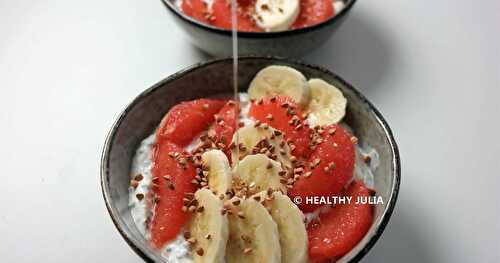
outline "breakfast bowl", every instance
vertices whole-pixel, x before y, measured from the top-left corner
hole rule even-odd
[[[332,16],[324,19],[320,22],[314,23],[309,26],[269,32],[238,32],[239,55],[272,55],[288,57],[298,57],[315,50],[327,41],[335,32],[345,20],[356,2],[356,0],[334,0],[340,2],[342,7]],[[213,56],[224,57],[231,55],[232,47],[232,32],[228,27],[224,28],[205,22],[200,22],[200,19],[196,19],[183,12],[179,4],[179,0],[162,0],[165,7],[171,13],[176,24],[184,30],[192,44],[207,53]]]
[[[165,258],[160,251],[152,247],[133,217],[130,204],[131,172],[136,152],[142,140],[154,133],[163,117],[172,107],[180,102],[213,97],[219,94],[231,94],[233,90],[233,59],[220,59],[194,65],[162,80],[136,97],[123,111],[113,125],[106,139],[101,161],[101,184],[105,203],[112,220],[119,232],[132,249],[147,262],[165,262]],[[324,68],[299,62],[273,57],[243,57],[239,59],[238,82],[239,90],[245,92],[255,75],[262,69],[272,65],[288,66],[300,71],[308,78],[320,78],[336,86],[344,95],[348,102],[344,121],[357,139],[357,144],[363,147],[368,146],[377,154],[371,163],[377,167],[373,171],[373,176],[370,187],[382,201],[373,205],[373,221],[360,241],[336,262],[357,262],[371,249],[383,232],[395,207],[400,183],[400,162],[398,149],[390,128],[380,113],[359,91],[335,74]]]

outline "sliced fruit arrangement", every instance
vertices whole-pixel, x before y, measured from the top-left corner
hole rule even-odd
[[[202,154],[203,171],[208,181],[208,187],[216,194],[224,194],[231,189],[232,181],[232,174],[229,162],[226,156],[222,151],[218,150],[210,150]]]
[[[338,258],[350,251],[364,236],[371,226],[373,219],[373,207],[369,204],[358,203],[355,201],[349,203],[337,205],[327,212],[319,215],[319,220],[309,225],[307,230],[309,239],[309,255],[311,260],[319,262],[325,260]],[[350,197],[354,200],[361,198],[367,198],[371,195],[369,190],[362,182],[356,181],[349,186],[343,195]]]
[[[170,110],[163,119],[156,133],[156,146],[153,154],[152,181],[150,196],[153,214],[149,224],[152,246],[162,248],[183,233],[190,246],[195,262],[284,262],[291,263],[320,262],[341,257],[356,245],[363,237],[372,223],[372,206],[355,204],[338,205],[319,215],[318,219],[306,225],[304,213],[316,212],[325,207],[304,202],[297,205],[292,202],[297,196],[305,200],[309,197],[329,197],[340,195],[356,198],[369,196],[371,192],[361,182],[353,181],[356,138],[338,124],[344,116],[347,102],[341,91],[334,86],[320,79],[307,79],[300,72],[286,66],[269,66],[258,73],[250,85],[249,95],[252,99],[247,116],[241,113],[237,102],[220,100],[204,99],[181,103]],[[251,119],[246,126],[238,124],[242,116]],[[200,6],[195,0],[191,0],[192,8]],[[195,142],[199,143],[194,149],[187,151]]]
[[[152,174],[153,176],[151,188],[153,193],[154,207],[154,216],[150,224],[151,240],[152,245],[157,248],[161,248],[166,243],[174,239],[179,234],[182,227],[187,223],[191,215],[182,211],[184,204],[183,200],[187,194],[195,192],[196,188],[191,181],[195,179],[196,172],[193,166],[187,160],[182,148],[170,142],[166,141],[158,144],[153,154],[154,164],[152,168]]]
[[[308,81],[311,92],[311,100],[307,106],[307,110],[309,113],[309,120],[312,125],[327,125],[340,122],[344,116],[347,102],[341,91],[334,86],[321,79],[311,79]]]
[[[258,193],[251,198],[253,198],[260,201],[268,210],[271,216],[278,226],[279,237],[280,241],[282,262],[293,263],[306,263],[308,256],[308,238],[305,225],[304,224],[304,215],[288,196],[278,191],[268,191],[270,190]]]
[[[189,16],[197,20],[205,23],[209,23],[209,18],[206,14],[208,13],[208,9],[207,6],[203,0],[183,0],[181,4],[181,8],[184,13]]]
[[[320,128],[315,131],[317,138],[315,141],[317,144],[315,149],[308,161],[300,172],[298,177],[289,193],[293,197],[300,196],[304,200],[309,196],[330,197],[339,194],[347,183],[352,179],[354,170],[355,154],[354,138],[344,129],[338,125],[331,125],[324,128]],[[304,211],[311,212],[320,206],[319,205],[307,204],[304,201],[299,207]]]
[[[335,10],[331,0],[301,0],[301,11],[300,15],[295,22],[291,27],[293,29],[302,28],[312,26],[320,23],[328,19],[334,15]]]
[[[252,198],[242,200],[238,199],[233,200],[232,205],[227,210],[232,212],[229,216],[229,226],[230,232],[226,255],[226,261],[229,263],[255,263],[259,262],[274,263],[282,263],[279,234],[277,225],[265,207],[258,201]]]
[[[268,97],[280,95],[290,97],[294,102],[304,106],[308,103],[310,96],[310,89],[307,80],[303,74],[295,69],[285,66],[276,66],[269,66],[259,71],[250,84],[248,91],[249,97],[254,100],[259,100]]]
[[[263,154],[256,154],[254,155],[249,155],[239,162],[235,168],[235,185],[238,187],[247,189],[248,195],[269,189],[282,191],[286,193],[287,188],[282,182],[282,178],[280,174],[283,171],[279,162],[273,160]]]
[[[249,115],[258,121],[267,124],[274,128],[283,132],[284,136],[292,150],[292,154],[297,157],[307,157],[310,152],[310,130],[304,121],[304,116],[294,100],[289,97],[283,96],[274,96],[262,98],[252,103],[249,113]]]
[[[208,19],[214,26],[225,29],[232,29],[231,9],[231,5],[225,0],[214,0],[212,6],[212,13],[207,14]],[[249,15],[250,9],[254,6],[250,3],[254,1],[237,1],[239,5],[237,19],[238,31],[249,32],[257,32],[262,31],[255,23],[253,17]]]
[[[231,145],[232,159],[233,166],[234,166],[247,155],[262,153],[271,159],[279,162],[285,171],[292,170],[292,157],[290,148],[285,140],[282,132],[269,127],[269,125],[256,122],[253,126],[249,125],[238,129],[233,137]]]
[[[258,17],[255,20],[257,24],[260,28],[264,28],[268,31],[273,32],[280,31],[284,31],[288,29],[294,23],[298,16],[300,12],[300,0],[257,0],[255,6],[255,17]]]
[[[312,26],[325,21],[332,17],[344,7],[344,0],[237,0],[237,7],[238,31],[255,32],[265,31],[266,32],[276,32]],[[225,29],[231,29],[231,6],[232,2],[227,0],[215,0],[211,1],[195,0],[181,0],[181,10],[187,15],[201,22]]]
[[[188,145],[196,135],[205,130],[214,120],[214,114],[216,113],[224,106],[225,102],[220,100],[201,99],[187,102],[183,102],[173,107],[166,115],[161,122],[157,132],[157,142],[160,143],[165,140],[183,146]]]
[[[237,123],[239,116],[239,109],[237,104],[233,101],[229,101],[215,116],[215,121],[214,130],[217,140],[225,146],[228,146],[232,139],[233,135],[237,128]]]
[[[226,247],[229,235],[229,228],[227,215],[220,212],[223,208],[223,202],[208,189],[200,189],[195,193],[194,198],[196,206],[197,207],[192,220],[189,225],[189,232],[184,233],[185,238],[193,245],[194,255],[194,261],[197,263],[225,263]]]

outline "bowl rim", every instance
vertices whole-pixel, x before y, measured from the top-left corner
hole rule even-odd
[[[109,156],[115,136],[123,120],[132,108],[140,102],[143,98],[166,84],[200,68],[227,61],[232,61],[232,57],[220,58],[197,63],[187,67],[165,78],[142,92],[131,101],[119,115],[112,125],[110,130],[107,134],[101,157],[100,170],[100,182],[105,205],[114,225],[128,244],[141,258],[147,262],[155,262],[153,258],[153,252],[149,249],[140,241],[135,238],[124,230],[125,224],[121,217],[119,216],[117,208],[112,206],[111,201],[109,184],[106,184],[109,173]],[[370,250],[381,236],[391,217],[395,207],[399,192],[401,180],[401,174],[400,153],[393,134],[387,122],[371,102],[359,91],[346,81],[333,72],[323,67],[307,63],[297,60],[273,56],[243,56],[238,58],[240,60],[255,60],[253,59],[267,60],[280,63],[287,63],[291,65],[297,65],[310,68],[331,76],[353,92],[368,108],[375,116],[376,120],[383,129],[386,138],[390,146],[392,161],[391,167],[393,172],[394,179],[388,204],[385,210],[382,214],[381,219],[373,234],[363,248],[356,253],[348,262],[351,263],[357,262],[363,258]]]
[[[314,31],[314,30],[322,28],[334,23],[336,21],[347,15],[347,14],[358,0],[344,0],[344,2],[349,1],[343,9],[338,13],[326,20],[318,24],[302,28],[295,29],[276,32],[256,32],[238,31],[238,37],[243,38],[258,38],[256,39],[267,38],[282,37]],[[199,21],[189,16],[184,13],[170,0],[160,0],[171,12],[182,20],[186,21],[190,24],[210,32],[222,35],[229,36],[233,35],[231,30],[216,27]]]

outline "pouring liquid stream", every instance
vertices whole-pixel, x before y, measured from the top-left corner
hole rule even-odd
[[[231,0],[231,14],[232,36],[232,45],[233,67],[233,98],[236,103],[239,115],[240,106],[240,102],[238,88],[238,28],[237,9],[238,5],[237,0]],[[239,137],[238,133],[235,133],[236,155],[237,160],[239,160],[240,153],[239,150]],[[235,118],[235,126],[237,130],[239,123],[239,118]]]

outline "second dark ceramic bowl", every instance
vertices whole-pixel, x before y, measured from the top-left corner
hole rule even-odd
[[[170,76],[142,93],[127,106],[113,126],[106,141],[101,162],[101,181],[105,202],[112,219],[118,230],[131,247],[147,262],[162,262],[161,256],[149,247],[144,237],[140,234],[132,217],[128,205],[131,161],[141,140],[152,134],[170,108],[180,102],[222,94],[232,93],[232,59],[222,59],[195,65]],[[308,78],[321,78],[341,89],[348,102],[347,112],[345,122],[354,130],[354,135],[358,137],[360,145],[369,145],[378,152],[380,163],[374,174],[374,188],[377,194],[383,198],[384,203],[376,206],[373,224],[363,239],[347,254],[336,262],[342,263],[359,261],[370,249],[381,235],[393,211],[399,190],[400,176],[400,167],[399,154],[395,141],[388,125],[382,116],[366,98],[350,85],[332,72],[322,68],[298,62],[269,57],[248,57],[239,59],[239,90],[245,92],[254,75],[264,67],[271,65],[284,65],[293,67],[300,71]]]
[[[344,9],[333,17],[319,24],[310,27],[280,32],[238,32],[239,55],[271,55],[287,57],[298,57],[307,53],[313,51],[319,47],[331,37],[347,17],[356,0],[344,0],[345,4]],[[184,14],[176,4],[176,0],[161,0],[164,4],[167,10],[172,13],[175,21],[187,34],[193,45],[213,56],[226,57],[231,55],[232,48],[231,31],[215,27],[198,21]]]

